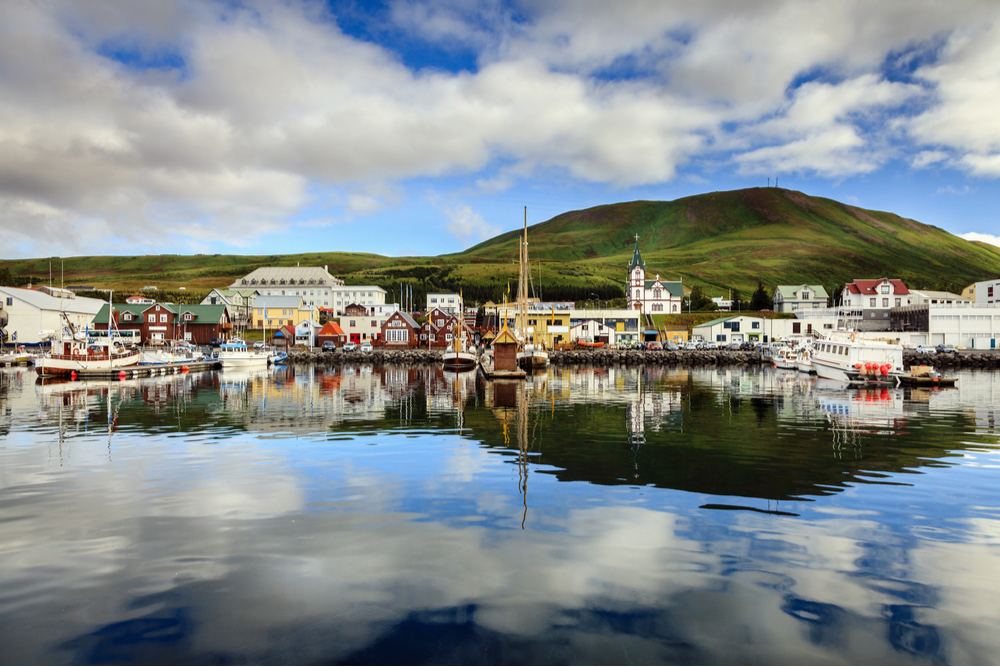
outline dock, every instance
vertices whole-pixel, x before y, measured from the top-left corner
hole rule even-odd
[[[493,358],[492,355],[481,355],[479,361],[479,368],[484,375],[488,380],[499,379],[525,379],[527,375],[526,371],[520,368],[513,370],[497,370],[492,362]]]
[[[28,366],[30,358],[28,354],[18,354],[10,353],[6,354],[0,355],[0,367]]]
[[[957,378],[953,378],[925,376],[902,375],[900,378],[901,384],[906,386],[929,387],[951,387],[955,386],[957,382]]]
[[[217,359],[208,359],[195,361],[180,361],[161,364],[144,364],[119,368],[105,369],[92,369],[75,371],[75,379],[122,379],[193,372],[198,372],[215,369],[221,367],[221,361]]]

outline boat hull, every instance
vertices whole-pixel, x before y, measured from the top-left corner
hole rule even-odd
[[[476,368],[478,361],[477,357],[471,353],[459,352],[446,352],[443,356],[443,365],[445,369],[454,370],[470,370]]]
[[[76,372],[115,369],[123,369],[138,365],[140,358],[140,352],[135,352],[118,355],[114,355],[109,359],[107,355],[84,356],[55,355],[37,358],[35,362],[36,370],[43,375],[71,375]]]

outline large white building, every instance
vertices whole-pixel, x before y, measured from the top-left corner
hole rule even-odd
[[[638,247],[638,234],[636,240],[632,260],[628,269],[628,279],[626,284],[627,308],[641,311],[645,314],[666,313],[676,313],[681,312],[684,292],[682,281],[663,281],[658,274],[651,280],[646,279],[645,266]]]
[[[345,285],[344,281],[331,275],[325,267],[262,267],[235,281],[228,289],[235,290],[257,289],[261,296],[300,296],[306,305],[332,310],[338,315],[342,315],[345,307],[352,304],[373,306],[385,304],[386,289],[373,285]]]
[[[40,290],[8,287],[0,287],[0,297],[4,310],[8,315],[9,321],[5,328],[9,337],[8,343],[28,345],[38,345],[52,335],[57,335],[69,321],[77,331],[85,331],[94,317],[107,302],[97,299],[76,296],[67,290],[61,292],[61,297],[52,295]]]
[[[462,307],[462,299],[459,293],[427,293],[426,298],[426,312],[430,313],[435,307],[448,313],[458,313]]]

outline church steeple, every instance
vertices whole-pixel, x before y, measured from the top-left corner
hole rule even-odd
[[[645,265],[641,257],[638,244],[639,237],[636,233],[633,257],[628,270],[630,274],[634,269],[637,266],[641,267],[644,272],[645,270]]]

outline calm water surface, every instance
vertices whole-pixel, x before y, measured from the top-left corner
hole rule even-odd
[[[852,390],[767,370],[554,369],[519,384],[492,384],[431,368],[348,366],[334,371],[300,367],[249,375],[219,372],[124,381],[40,384],[32,370],[5,370],[0,375],[0,657],[3,663],[797,663],[997,663],[1000,657],[1000,523],[999,374],[964,373],[952,390]]]

